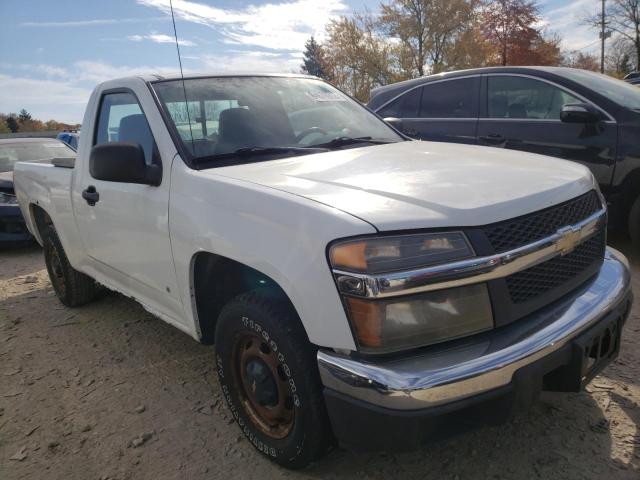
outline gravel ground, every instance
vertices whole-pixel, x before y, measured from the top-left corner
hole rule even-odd
[[[239,432],[224,404],[215,376],[213,348],[204,346],[147,313],[136,303],[117,294],[108,294],[96,302],[78,309],[66,309],[57,300],[50,286],[39,247],[0,252],[0,479],[113,479],[332,478],[466,479],[471,478],[585,478],[640,479],[640,301],[636,305],[626,326],[621,356],[581,394],[544,394],[531,411],[509,424],[474,431],[403,454],[354,454],[339,449],[302,472],[287,472],[259,456]],[[635,292],[640,292],[640,255],[633,256]],[[633,249],[619,240],[615,245],[631,256]]]

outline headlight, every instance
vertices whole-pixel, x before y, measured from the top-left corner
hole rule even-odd
[[[353,272],[369,273],[373,274],[418,268],[472,257],[474,253],[462,232],[437,233],[382,237],[356,240],[335,244],[330,248],[330,257],[333,268]]]
[[[486,284],[478,284],[432,291],[416,294],[377,298],[375,294],[375,282],[386,273],[412,270],[473,257],[474,253],[465,236],[460,232],[446,232],[361,239],[342,242],[333,245],[328,253],[338,288],[343,296],[346,309],[360,350],[369,353],[384,353],[427,345],[480,332],[493,328],[493,316]]]
[[[4,193],[0,192],[0,204],[7,204],[16,205],[18,204],[16,195],[10,195],[12,194]]]

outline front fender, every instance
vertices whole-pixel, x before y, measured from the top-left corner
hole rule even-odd
[[[170,231],[177,275],[187,315],[194,320],[194,331],[197,331],[195,307],[191,282],[193,256],[199,252],[208,252],[228,258],[259,271],[276,282],[289,298],[300,317],[310,341],[318,346],[355,350],[355,344],[344,309],[333,280],[326,257],[326,247],[333,239],[376,232],[372,226],[348,214],[320,203],[274,189],[216,175],[210,172],[200,172],[188,169],[182,161],[175,161],[172,173],[172,188],[170,204]]]

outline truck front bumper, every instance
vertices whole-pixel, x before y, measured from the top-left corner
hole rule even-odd
[[[327,408],[334,432],[341,443],[356,449],[405,449],[414,447],[441,433],[445,434],[479,424],[507,419],[514,410],[528,406],[541,390],[578,391],[618,355],[621,330],[632,305],[629,268],[625,256],[608,247],[603,265],[597,276],[567,297],[511,325],[471,337],[426,348],[409,356],[372,361],[343,356],[328,350],[319,350],[317,357]]]

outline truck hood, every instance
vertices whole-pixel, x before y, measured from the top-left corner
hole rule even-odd
[[[408,141],[398,143],[349,149],[276,160],[204,170],[204,174],[221,175],[281,190],[325,204],[358,217],[383,231],[423,228],[485,225],[536,211],[573,198],[594,188],[593,177],[587,168],[575,163],[534,154],[494,148],[420,141]]]

